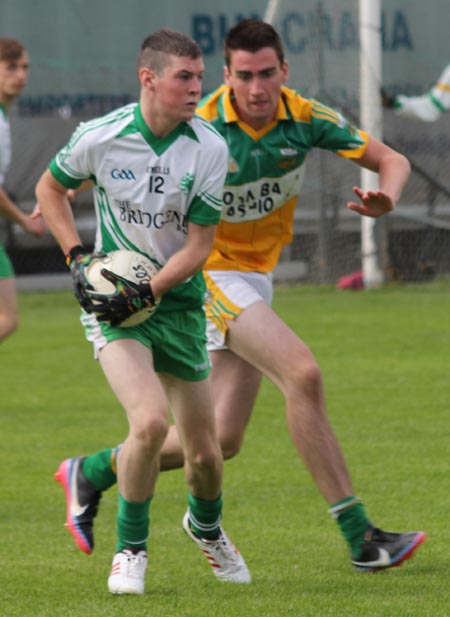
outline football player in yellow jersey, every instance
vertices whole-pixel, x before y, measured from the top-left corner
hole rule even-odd
[[[360,571],[373,571],[398,565],[410,556],[426,537],[423,532],[387,533],[373,525],[354,491],[344,458],[327,416],[320,368],[308,347],[272,310],[272,272],[283,246],[291,240],[294,209],[299,195],[303,164],[306,154],[314,147],[327,148],[379,174],[380,190],[370,192],[354,186],[356,200],[346,205],[360,215],[378,217],[393,209],[409,176],[410,166],[405,157],[353,127],[338,113],[316,102],[307,100],[283,85],[289,74],[281,40],[272,26],[259,20],[244,20],[230,30],[225,41],[225,84],[207,98],[198,110],[226,138],[230,151],[229,169],[225,184],[224,205],[213,250],[204,270],[209,292],[206,308],[208,320],[208,346],[211,356],[217,430],[225,459],[239,453],[263,374],[276,384],[284,396],[288,428],[293,441],[348,544],[353,565]],[[92,526],[101,492],[115,481],[114,460],[118,450],[109,449],[81,459],[79,484],[67,498],[69,509],[72,500],[86,506],[91,514],[78,522],[88,540],[93,542]],[[184,465],[176,428],[172,427],[161,452],[161,469],[171,469]]]

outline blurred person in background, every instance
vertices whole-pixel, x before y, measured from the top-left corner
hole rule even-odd
[[[37,236],[42,236],[46,230],[46,225],[41,217],[33,217],[23,212],[11,199],[3,188],[5,177],[9,168],[11,159],[11,138],[8,112],[11,105],[22,92],[27,82],[29,71],[29,58],[26,50],[22,43],[12,38],[0,38],[0,215],[9,221],[18,224],[27,232]],[[13,332],[18,328],[18,311],[16,290],[13,266],[3,246],[0,242],[0,342]]]
[[[383,106],[387,108],[393,108],[397,116],[417,119],[426,122],[434,122],[438,120],[442,114],[450,110],[450,64],[445,68],[437,81],[428,92],[419,96],[407,96],[403,94],[390,95],[383,88],[381,93],[382,97]]]

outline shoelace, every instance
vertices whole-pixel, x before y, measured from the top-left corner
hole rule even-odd
[[[219,551],[229,559],[236,563],[238,561],[236,553],[234,548],[228,540],[228,543],[222,534],[215,543],[214,548]]]
[[[128,575],[131,577],[139,577],[140,579],[142,565],[145,565],[145,559],[142,555],[128,554],[127,555]]]

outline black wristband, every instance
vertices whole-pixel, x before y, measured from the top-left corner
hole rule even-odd
[[[81,245],[77,245],[68,251],[68,252],[66,256],[66,263],[69,267],[72,261],[75,260],[77,256],[81,254],[85,254],[87,252],[85,248]]]

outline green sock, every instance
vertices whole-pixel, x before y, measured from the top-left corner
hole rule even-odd
[[[82,470],[85,477],[100,491],[105,491],[117,482],[116,467],[116,459],[120,446],[119,447],[106,449],[85,458],[82,464]]]
[[[117,518],[117,531],[118,539],[116,547],[116,552],[121,552],[124,548],[141,549],[145,550],[149,533],[149,525],[150,521],[149,512],[152,496],[143,502],[131,502],[124,499],[119,492],[119,506]]]
[[[364,541],[364,534],[371,523],[366,514],[363,504],[357,497],[351,496],[331,506],[329,511],[336,520],[342,534],[349,545],[351,553],[354,558],[359,558],[361,551],[361,547]]]
[[[198,499],[189,493],[188,500],[190,525],[193,532],[201,538],[208,539],[218,538],[222,509],[222,495],[213,500],[206,500]]]

